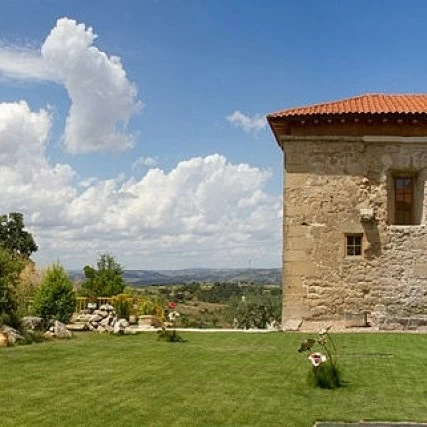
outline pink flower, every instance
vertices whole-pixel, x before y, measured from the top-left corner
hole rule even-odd
[[[316,367],[320,365],[322,363],[326,362],[327,359],[326,356],[320,353],[311,353],[308,357],[309,361],[310,360],[314,367]]]

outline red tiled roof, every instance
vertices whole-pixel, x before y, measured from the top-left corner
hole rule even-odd
[[[315,104],[297,108],[287,109],[269,114],[268,119],[292,117],[297,116],[327,115],[356,114],[427,114],[427,94],[366,94],[358,96],[331,102]]]

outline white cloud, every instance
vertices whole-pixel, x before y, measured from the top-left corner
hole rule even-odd
[[[236,110],[230,115],[225,118],[234,125],[242,129],[248,133],[252,131],[258,131],[265,128],[267,124],[265,117],[257,115],[251,117],[246,115],[240,111]]]
[[[60,261],[70,267],[80,267],[95,259],[99,252],[112,251],[129,268],[166,268],[196,266],[236,266],[247,265],[247,259],[257,260],[264,265],[278,265],[280,257],[281,223],[281,198],[269,195],[264,188],[271,173],[246,164],[232,164],[219,154],[193,158],[180,162],[170,171],[151,169],[141,178],[119,176],[110,180],[90,179],[81,180],[69,165],[49,163],[46,154],[52,117],[44,109],[33,113],[25,102],[0,104],[0,174],[2,181],[0,196],[3,212],[21,211],[40,248],[35,260],[42,264]]]
[[[83,153],[101,151],[124,151],[134,146],[134,137],[126,128],[131,117],[139,111],[141,104],[137,99],[137,88],[128,80],[119,57],[109,56],[93,45],[96,36],[91,28],[67,18],[63,18],[58,20],[43,44],[40,51],[32,49],[7,46],[0,47],[0,71],[8,77],[14,77],[20,79],[41,79],[61,82],[65,87],[71,100],[71,105],[66,122],[64,137],[66,148],[72,153]]]
[[[145,167],[154,167],[158,164],[157,163],[156,159],[152,157],[145,157],[141,156],[134,161],[132,165],[132,170],[135,172],[139,170],[140,168]]]
[[[41,57],[40,52],[33,48],[20,46],[8,46],[3,43],[0,46],[0,72],[9,78],[27,80],[47,80],[59,82],[59,78],[55,71],[48,67]]]

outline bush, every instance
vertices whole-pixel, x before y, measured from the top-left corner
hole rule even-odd
[[[307,380],[310,385],[317,387],[328,389],[332,389],[340,387],[343,385],[340,372],[337,366],[330,361],[329,362],[321,364],[317,367],[313,367],[309,372]]]
[[[129,317],[131,313],[132,307],[132,298],[128,296],[130,295],[124,294],[120,294],[113,297],[112,301],[112,305],[114,306],[117,316],[118,320],[123,318],[129,321]]]
[[[34,310],[37,316],[41,317],[47,321],[54,319],[64,323],[69,322],[76,306],[76,296],[72,284],[65,271],[60,265],[55,265],[47,269],[44,279],[37,291],[34,302]]]
[[[267,324],[273,321],[280,322],[281,316],[281,299],[277,297],[273,297],[269,295],[251,295],[249,296],[232,300],[229,305],[228,310],[228,317],[235,322],[237,328],[242,329],[256,328],[263,329],[267,327]]]
[[[0,246],[0,325],[5,324],[16,329],[20,329],[20,320],[17,311],[17,305],[16,288],[20,273],[23,267],[23,264],[19,258],[14,257],[12,252]]]
[[[164,327],[163,327],[157,332],[158,336],[158,339],[163,341],[175,343],[176,342],[186,342],[186,340],[176,332],[175,327],[173,330],[169,330]]]

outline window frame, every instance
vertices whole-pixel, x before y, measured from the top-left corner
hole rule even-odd
[[[424,188],[424,180],[418,171],[401,169],[391,169],[388,174],[387,198],[388,216],[387,224],[390,226],[403,227],[419,226],[423,221],[423,212]],[[396,210],[397,205],[396,196],[396,180],[405,179],[411,179],[411,206],[410,221],[398,220],[398,214]]]
[[[411,225],[415,225],[414,217],[415,205],[414,207],[415,189],[415,180],[413,175],[393,175],[393,187],[394,209],[394,225],[399,225],[404,226]],[[409,209],[398,208],[399,205],[405,203],[403,200],[398,200],[399,196],[402,198],[408,197],[408,194],[410,199],[409,205]],[[409,181],[409,186],[405,188],[399,188],[398,181],[403,181],[405,180]],[[409,216],[409,219],[406,217]]]
[[[355,259],[363,257],[363,237],[363,233],[345,233],[344,240],[345,248],[344,246],[345,256],[346,258]],[[358,244],[354,241],[350,245],[349,239],[356,239],[356,238],[360,239],[359,244]],[[349,253],[349,249],[353,249],[353,253]]]

